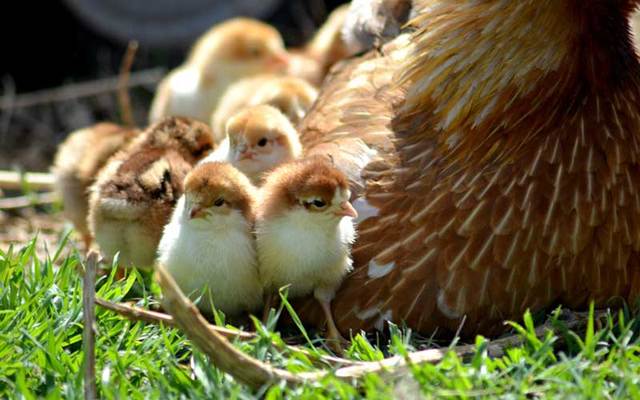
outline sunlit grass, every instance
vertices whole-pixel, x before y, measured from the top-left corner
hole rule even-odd
[[[533,397],[572,398],[640,398],[640,357],[639,324],[623,312],[612,315],[599,330],[592,320],[584,333],[564,332],[561,337],[551,334],[541,338],[536,337],[533,318],[526,314],[521,325],[513,324],[514,330],[526,340],[524,346],[507,350],[501,358],[489,358],[486,340],[478,336],[476,342],[477,352],[472,358],[463,360],[451,352],[437,365],[412,366],[410,373],[386,381],[375,375],[365,378],[359,388],[331,377],[296,388],[289,388],[278,384],[255,391],[238,383],[215,368],[177,329],[127,320],[98,307],[96,344],[98,392],[101,398],[268,398],[371,398],[460,397],[512,398]],[[35,253],[36,238],[23,247],[0,251],[0,398],[83,398],[82,310],[82,284],[77,269],[81,262],[81,256],[72,250],[68,258],[61,257],[70,246],[63,237],[61,246],[44,259],[38,259]],[[272,331],[277,312],[266,326],[254,319],[257,336],[253,341],[234,343],[238,348],[252,356],[293,372],[315,369],[307,355],[283,350],[284,346],[280,335]],[[389,339],[379,339],[373,343],[371,337],[357,334],[345,356],[357,360],[378,360],[386,356],[406,353],[417,349],[419,343],[409,330],[392,327]],[[157,303],[158,288],[138,272],[132,272],[117,282],[113,273],[100,277],[97,286],[98,295],[108,300],[137,299],[141,306]],[[322,340],[300,325],[298,333],[309,350],[323,352]],[[279,312],[288,314],[290,306],[285,302]]]

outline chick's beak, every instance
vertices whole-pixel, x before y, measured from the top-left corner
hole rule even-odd
[[[247,151],[249,150],[241,152],[240,152],[239,156],[239,160],[250,160],[254,158],[255,154],[251,151]]]
[[[350,202],[346,201],[345,201],[340,204],[340,209],[334,213],[337,216],[346,217],[357,218],[358,214],[354,207],[352,206]]]
[[[290,62],[289,56],[285,53],[284,52],[282,53],[277,53],[273,55],[267,60],[267,64],[270,68],[277,69],[281,69],[287,68]]]
[[[204,209],[199,206],[195,205],[190,210],[190,219],[204,218],[206,217],[206,213]]]

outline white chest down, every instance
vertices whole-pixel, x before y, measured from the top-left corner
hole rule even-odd
[[[309,223],[305,210],[289,212],[287,216],[278,218],[258,226],[258,246],[261,278],[266,289],[275,291],[282,287],[289,285],[289,296],[293,298],[309,294],[317,288],[323,288],[330,291],[334,290],[351,268],[350,245],[354,239],[353,222],[344,218],[339,224],[329,227],[325,224]]]

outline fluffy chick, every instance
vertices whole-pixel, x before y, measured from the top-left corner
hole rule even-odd
[[[273,106],[286,115],[295,126],[304,116],[318,96],[318,90],[302,78],[264,74],[253,77],[243,79],[229,86],[212,116],[211,123],[216,141],[222,141],[226,135],[225,129],[227,121],[235,114],[245,108],[264,104]]]
[[[183,192],[183,182],[186,175],[191,169],[213,146],[211,132],[205,124],[184,118],[168,118],[147,129],[124,150],[113,156],[99,174],[97,179],[90,190],[89,228],[107,260],[120,251],[120,261],[123,266],[149,267],[154,263],[158,243],[161,237],[163,227],[169,219],[174,205]]]
[[[295,127],[302,120],[317,98],[318,94],[318,90],[304,80],[294,77],[278,77],[278,78],[267,81],[257,89],[251,101],[250,105],[257,105],[264,104],[273,106],[282,112],[291,122]]]
[[[111,123],[100,123],[72,132],[59,146],[52,167],[52,172],[55,178],[55,186],[62,198],[65,215],[73,224],[82,237],[86,248],[90,247],[92,239],[87,222],[89,196],[88,189],[95,180],[100,169],[104,166],[108,159],[138,134],[138,130],[124,127]]]
[[[233,82],[245,77],[261,73],[282,73],[288,68],[288,56],[281,36],[273,27],[255,20],[244,18],[235,18],[214,27],[203,35],[195,44],[185,64],[170,73],[159,85],[149,115],[150,122],[155,122],[166,116],[185,116],[208,122],[211,115],[224,91]]]
[[[261,190],[256,225],[256,236],[261,279],[267,294],[289,284],[289,296],[293,298],[313,294],[320,304],[327,320],[329,339],[341,339],[331,313],[330,303],[343,278],[351,269],[350,248],[355,239],[355,230],[353,220],[358,215],[349,201],[350,193],[347,178],[325,157],[312,157],[302,160],[298,160],[281,166],[269,174]]]
[[[320,86],[331,66],[337,62],[349,56],[349,50],[341,35],[341,31],[348,13],[349,5],[342,5],[333,11],[311,39],[303,48],[290,50],[291,56],[289,66],[287,70],[287,75],[299,77],[304,79],[316,86]]]
[[[256,190],[247,177],[228,163],[215,163],[200,164],[186,176],[184,194],[180,199],[160,241],[158,262],[167,269],[184,292],[195,299],[204,293],[198,306],[203,312],[212,313],[212,305],[229,316],[258,309],[262,304],[262,288],[259,279],[253,231]]]
[[[387,41],[397,36],[405,23],[412,17],[414,0],[352,0],[350,7],[342,28],[342,37],[350,53],[355,54],[375,48],[379,48]]]
[[[225,161],[231,163],[250,178],[254,183],[259,183],[266,172],[281,164],[298,158],[302,152],[302,147],[296,130],[286,116],[276,108],[266,105],[258,105],[239,112],[228,120],[226,126],[227,138],[223,141],[218,149],[203,161]]]

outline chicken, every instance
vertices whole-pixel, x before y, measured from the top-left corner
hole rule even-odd
[[[210,130],[206,124],[184,118],[170,117],[152,126],[138,136],[126,149],[114,155],[100,172],[95,182],[90,189],[89,227],[104,256],[109,261],[118,251],[120,264],[125,267],[134,266],[142,268],[151,267],[156,257],[157,246],[161,236],[163,226],[168,222],[174,205],[183,192],[183,182],[186,175],[196,163],[212,149],[212,138]]]
[[[185,63],[170,73],[159,85],[151,107],[149,119],[152,123],[168,116],[185,116],[208,122],[212,112],[216,107],[220,98],[230,84],[242,78],[262,73],[284,73],[288,67],[289,58],[280,35],[274,28],[258,21],[244,18],[236,18],[215,26],[197,41]]]
[[[294,77],[281,77],[277,79],[270,80],[256,90],[255,94],[252,99],[251,105],[255,105],[266,104],[274,107],[283,113],[291,122],[295,126],[302,120],[317,98],[318,92],[315,88],[302,79]]]
[[[333,64],[349,56],[349,51],[342,37],[341,31],[348,11],[348,5],[342,5],[334,10],[329,16],[325,22],[306,45],[297,49],[290,50],[290,61],[287,70],[287,75],[302,78],[316,86],[321,85],[327,73]]]
[[[276,108],[266,105],[259,105],[241,111],[228,120],[226,127],[227,137],[221,144],[217,150],[203,160],[203,163],[211,161],[225,161],[232,164],[256,183],[260,183],[264,174],[282,163],[296,159],[301,155],[302,149],[297,132],[286,116]]]
[[[225,128],[227,120],[242,109],[263,104],[274,106],[287,116],[294,125],[300,122],[317,97],[317,89],[301,78],[265,74],[240,80],[229,87],[221,99],[220,104],[212,115],[211,124],[216,141],[220,143],[226,136]]]
[[[256,190],[247,177],[227,163],[206,163],[197,166],[187,175],[184,185],[184,195],[179,199],[170,221],[165,228],[159,247],[158,261],[171,274],[182,290],[194,299],[205,293],[198,305],[203,312],[212,313],[212,304],[228,316],[237,315],[244,311],[253,311],[262,306],[262,288],[258,275],[258,270],[253,232]]]
[[[342,28],[342,38],[349,53],[354,54],[380,47],[385,42],[398,36],[403,25],[409,20],[412,9],[413,0],[352,0]]]
[[[289,284],[288,294],[291,299],[312,293],[319,303],[327,321],[329,339],[341,339],[330,311],[330,303],[338,286],[351,268],[350,247],[356,237],[352,219],[358,216],[349,201],[350,195],[347,178],[341,173],[324,157],[313,157],[282,165],[267,176],[265,183],[261,189],[256,226],[256,238],[261,279],[267,293],[272,293]]]
[[[111,123],[99,123],[92,126],[72,132],[59,146],[52,167],[52,172],[55,178],[55,188],[60,194],[63,202],[65,215],[73,224],[76,230],[82,237],[86,249],[90,247],[92,240],[87,223],[88,207],[88,189],[95,180],[98,173],[110,157],[124,146],[134,137],[138,134],[138,130],[124,127]]]
[[[640,292],[640,66],[629,35],[629,17],[638,1],[588,0],[578,3],[571,0],[471,1],[432,0],[427,8],[417,9],[416,32],[402,34],[385,46],[381,54],[373,52],[343,64],[328,78],[315,105],[298,128],[306,152],[332,155],[336,166],[351,178],[354,207],[359,211],[358,240],[352,251],[355,271],[344,280],[331,305],[340,331],[382,329],[389,320],[424,334],[452,335],[460,326],[462,335],[502,333],[504,319],[519,319],[525,310],[539,311],[560,304],[578,309],[593,301],[601,307],[614,297],[634,303]],[[322,317],[311,299],[297,308],[304,321],[320,323]]]

